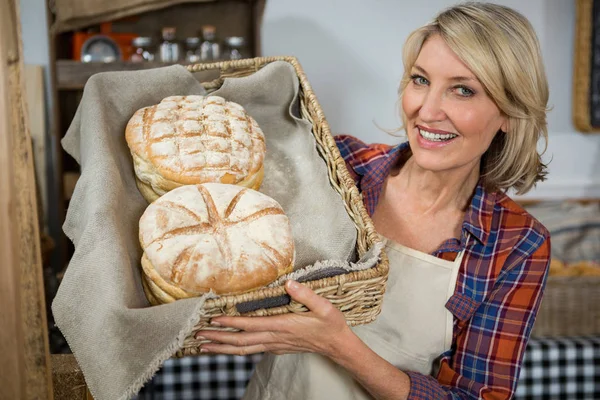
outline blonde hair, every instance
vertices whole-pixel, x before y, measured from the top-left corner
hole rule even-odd
[[[523,194],[530,190],[536,182],[545,180],[546,165],[542,163],[537,144],[540,138],[544,138],[544,152],[547,145],[547,126],[546,117],[548,97],[548,86],[537,37],[528,20],[521,14],[507,7],[494,4],[469,2],[457,5],[442,12],[431,22],[413,32],[406,41],[403,54],[404,72],[400,89],[401,94],[410,81],[411,70],[425,41],[432,35],[438,34],[475,75],[484,87],[487,94],[508,118],[508,133],[497,133],[481,161],[481,175],[484,186],[490,191],[515,189],[517,194]],[[402,119],[407,119],[402,111]]]

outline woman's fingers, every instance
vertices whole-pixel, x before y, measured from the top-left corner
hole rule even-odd
[[[318,295],[309,288],[294,281],[288,281],[285,286],[286,290],[293,300],[303,304],[309,308],[310,312],[261,317],[242,317],[220,316],[212,319],[210,323],[214,326],[239,330],[239,332],[231,332],[223,330],[212,330],[208,329],[200,331],[196,334],[196,339],[212,341],[201,346],[204,351],[225,354],[250,354],[268,351],[277,354],[282,354],[301,351],[328,354],[336,348],[337,337],[349,329],[342,313],[326,299]]]
[[[211,319],[211,325],[234,328],[239,330],[248,332],[269,331],[276,331],[281,327],[285,320],[286,315],[282,315],[278,316],[258,317],[239,317],[221,316]]]
[[[212,353],[238,355],[246,355],[258,353],[269,352],[276,354],[282,354],[297,353],[306,350],[292,344],[278,343],[261,343],[241,345],[223,342],[219,342],[215,343],[208,343],[201,345],[200,351]],[[243,340],[234,340],[233,343],[243,343]]]
[[[295,281],[286,281],[285,288],[292,299],[306,306],[310,310],[319,316],[325,316],[334,309],[333,305],[325,298],[317,294],[309,288]]]
[[[246,355],[261,353],[268,351],[265,346],[261,344],[258,345],[239,347],[227,344],[209,343],[211,344],[205,344],[201,346],[200,351],[204,353],[204,352],[220,354],[239,355],[241,356]]]
[[[317,352],[325,351],[331,347],[324,334],[329,329],[339,333],[340,328],[347,328],[343,315],[326,299],[318,295],[309,288],[294,281],[288,281],[285,286],[286,290],[293,300],[305,305],[310,311],[305,313],[260,317],[239,317],[221,316],[211,319],[212,326],[233,328],[241,332],[231,332],[219,330],[202,330],[195,335],[198,340],[206,339],[212,341],[201,346],[202,351],[218,353],[243,355],[268,351],[280,354],[302,351]]]
[[[271,332],[231,332],[207,330],[205,331],[199,331],[196,335],[196,339],[200,340],[205,339],[224,344],[227,344],[239,347],[251,346],[261,344],[266,344],[278,341]]]

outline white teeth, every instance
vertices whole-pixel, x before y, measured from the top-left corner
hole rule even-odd
[[[432,141],[440,141],[449,140],[454,138],[459,135],[453,134],[441,134],[433,133],[420,129],[419,128],[419,133],[426,139]]]

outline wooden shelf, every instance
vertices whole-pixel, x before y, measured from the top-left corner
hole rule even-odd
[[[139,62],[121,61],[108,63],[94,62],[86,63],[70,60],[57,60],[56,64],[57,82],[57,90],[82,90],[89,78],[96,73],[115,71],[131,71],[157,68],[173,65],[176,63],[150,62]],[[186,65],[186,63],[180,63],[178,64]]]

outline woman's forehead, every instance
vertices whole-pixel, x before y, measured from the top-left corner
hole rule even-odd
[[[447,44],[440,35],[431,35],[424,43],[412,68],[428,74],[434,74],[445,77],[449,79],[466,81],[470,80],[474,81],[478,81],[477,77],[473,73],[469,68],[456,54]]]

